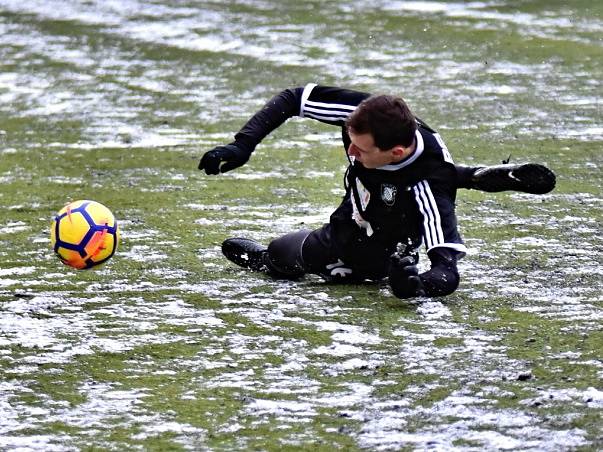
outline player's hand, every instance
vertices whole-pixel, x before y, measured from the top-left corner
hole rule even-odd
[[[219,174],[220,172],[224,173],[243,165],[249,160],[251,152],[247,151],[233,143],[222,146],[218,146],[204,154],[201,159],[198,168],[205,171],[206,174],[211,175]]]
[[[414,259],[410,256],[403,257],[397,253],[393,253],[390,258],[389,283],[394,295],[399,298],[410,298],[420,296],[425,296],[425,290],[418,273],[418,269],[415,264]]]

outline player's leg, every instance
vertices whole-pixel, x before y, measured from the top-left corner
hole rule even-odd
[[[242,267],[256,271],[266,273],[275,278],[290,279],[298,279],[306,273],[317,274],[330,281],[337,282],[354,282],[362,280],[364,276],[352,271],[338,256],[332,241],[330,225],[326,225],[314,231],[303,230],[287,234],[272,241],[267,247],[254,240],[243,238],[231,238],[224,241],[222,245],[222,252],[229,260]]]
[[[259,242],[245,238],[229,238],[222,243],[222,251],[225,257],[241,267],[268,274],[276,278],[291,279],[296,279],[304,275],[305,271],[301,262],[301,251],[303,242],[310,232],[308,229],[287,234],[272,241],[267,247]]]
[[[267,249],[267,261],[272,276],[290,279],[297,279],[305,274],[306,270],[302,256],[302,247],[307,237],[312,231],[305,229],[295,232],[289,233],[270,242]]]
[[[332,228],[330,224],[327,224],[322,227],[311,232],[305,240],[302,249],[302,258],[304,267],[308,273],[316,274],[331,282],[356,282],[363,279],[362,275],[343,262],[336,249],[332,235]]]
[[[473,189],[487,192],[516,191],[537,194],[544,194],[553,190],[556,183],[556,176],[551,170],[543,165],[533,163],[521,164],[513,164],[503,163],[502,165],[470,167],[461,165],[456,165],[458,179],[457,188]]]

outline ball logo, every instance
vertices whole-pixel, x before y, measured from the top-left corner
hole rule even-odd
[[[386,205],[392,207],[396,200],[397,186],[390,184],[381,184],[381,197],[383,201]]]

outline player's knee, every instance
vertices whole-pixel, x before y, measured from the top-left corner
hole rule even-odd
[[[304,241],[311,231],[308,230],[303,230],[291,233],[274,240],[268,245],[268,255],[270,266],[277,272],[289,277],[297,277],[302,276],[305,272],[303,261],[301,254]]]

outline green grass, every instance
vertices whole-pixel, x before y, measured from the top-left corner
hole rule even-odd
[[[529,2],[483,6],[491,13],[523,12],[541,20],[571,18],[571,26],[525,27],[512,21],[389,10],[348,11],[354,4],[281,2],[268,9],[252,2],[248,5],[203,5],[204,13],[220,13],[232,21],[229,35],[258,50],[272,43],[264,56],[241,50],[196,50],[188,45],[200,36],[228,39],[191,12],[197,28],[190,31],[169,12],[161,12],[162,21],[186,34],[171,44],[149,32],[144,39],[114,27],[0,9],[1,44],[0,83],[0,237],[0,406],[8,410],[0,424],[0,448],[35,443],[39,449],[248,450],[358,450],[382,447],[405,451],[434,446],[464,450],[496,448],[487,431],[521,447],[594,450],[601,444],[600,426],[601,274],[601,134],[585,132],[600,127],[598,82],[601,78],[601,47],[594,30],[601,22],[599,8],[588,2]],[[462,282],[458,292],[443,299],[405,301],[393,298],[385,283],[333,287],[312,276],[293,284],[237,269],[220,255],[219,244],[228,236],[245,235],[265,242],[292,229],[320,226],[340,200],[346,160],[338,140],[339,131],[310,121],[292,121],[265,139],[244,168],[221,176],[207,176],[196,168],[203,151],[228,141],[254,111],[280,89],[315,82],[402,94],[425,120],[439,130],[458,163],[496,164],[503,160],[544,162],[558,174],[557,187],[550,195],[492,194],[461,190],[456,204],[460,227],[471,253],[461,262]],[[110,207],[123,231],[120,248],[110,262],[97,270],[77,272],[62,265],[50,250],[49,228],[52,217],[68,200],[93,199]],[[150,20],[133,11],[128,26]]]

